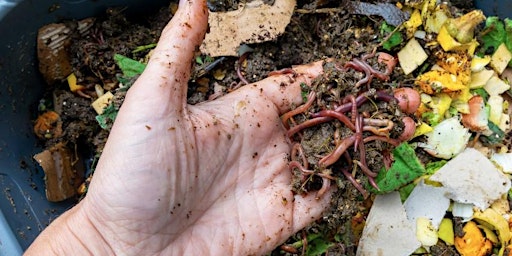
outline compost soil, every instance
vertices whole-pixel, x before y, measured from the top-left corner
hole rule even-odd
[[[242,58],[226,57],[211,67],[212,60],[198,52],[188,90],[188,104],[196,104],[232,91],[242,84],[237,67],[248,82],[255,82],[267,77],[269,72],[332,57],[342,64],[373,52],[382,40],[380,29],[383,21],[383,17],[352,14],[342,1],[318,0],[299,0],[296,9],[285,32],[275,41],[249,45],[253,50]],[[40,141],[46,148],[62,142],[93,159],[87,175],[93,177],[94,160],[100,156],[110,128],[101,128],[96,120],[97,113],[90,107],[92,100],[98,96],[96,85],[114,93],[114,106],[119,109],[127,89],[120,89],[117,80],[122,73],[113,58],[116,53],[137,60],[144,60],[152,48],[134,52],[137,47],[155,44],[164,26],[171,18],[177,7],[174,2],[149,18],[126,16],[123,6],[111,8],[98,16],[87,34],[74,33],[68,49],[74,73],[79,84],[84,85],[83,96],[70,92],[66,82],[50,85],[40,104],[39,113],[53,108],[60,116],[62,135],[46,137]],[[364,220],[371,206],[372,196],[365,198],[343,174],[329,173],[337,179],[331,183],[339,188],[331,200],[331,208],[325,212],[324,217],[291,237],[285,244],[298,243],[311,234],[322,234],[326,243],[331,243],[326,255],[354,255],[364,224]],[[353,85],[366,75],[356,70],[335,67],[329,69],[328,80],[318,80],[312,88],[324,94],[319,99],[316,108],[332,104],[332,97],[340,97],[357,92]],[[343,139],[348,132],[333,124],[324,124],[293,139],[301,142],[308,156],[324,155],[333,148],[331,141],[337,129]],[[375,102],[362,106],[361,111],[388,117],[396,123],[389,136],[396,138],[403,127],[394,102]],[[366,144],[366,158],[371,169],[376,170],[382,168],[386,152],[393,150],[391,145],[379,141]],[[296,193],[317,193],[325,181],[313,174],[305,182],[300,173],[295,173],[293,186]],[[395,70],[388,81],[374,80],[371,90],[383,90],[412,83],[414,75],[406,76]],[[215,11],[225,11],[239,8],[246,1],[211,0],[208,7]],[[354,172],[354,179],[365,187],[369,187],[367,177],[359,172]],[[271,253],[275,255],[292,254],[294,250],[282,245]],[[337,81],[347,86],[330,95],[332,81]],[[465,9],[473,8],[467,1],[451,1],[454,6]],[[385,66],[370,58],[367,62],[379,70],[384,70]],[[318,159],[312,157],[307,161],[313,165],[318,164]],[[432,253],[445,251],[446,249],[434,247]],[[352,158],[361,158],[357,153],[352,153]],[[314,12],[315,9],[325,9],[325,12]],[[127,87],[133,80],[124,82]],[[457,255],[453,250],[449,255]]]

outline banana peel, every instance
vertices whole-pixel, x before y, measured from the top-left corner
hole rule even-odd
[[[503,247],[508,245],[512,236],[507,220],[500,214],[492,208],[488,208],[483,212],[478,210],[474,212],[473,218],[477,221],[481,222],[486,223],[492,227],[492,229],[497,231],[499,240],[502,246]]]

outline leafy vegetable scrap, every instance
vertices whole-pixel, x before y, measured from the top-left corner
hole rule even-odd
[[[98,114],[96,117],[96,119],[102,129],[108,129],[112,125],[115,120],[117,116],[118,112],[120,106],[114,106],[111,101],[114,96],[111,92],[107,92],[107,93],[100,97],[94,102],[93,101],[93,106]],[[122,71],[124,76],[119,78],[120,81],[124,81],[124,83],[128,83],[130,79],[138,75],[142,74],[146,66],[146,64],[140,62],[119,54],[115,54],[114,59],[119,67]]]
[[[381,170],[376,178],[376,182],[380,190],[381,191],[372,191],[378,193],[388,193],[397,189],[413,181],[425,173],[425,170],[422,164],[416,155],[414,150],[408,143],[402,143],[392,151],[395,160],[389,170]]]

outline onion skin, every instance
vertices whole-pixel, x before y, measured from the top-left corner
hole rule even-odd
[[[397,138],[402,142],[407,141],[413,137],[416,130],[416,125],[414,120],[410,117],[407,116],[402,119],[403,125],[404,123],[404,128],[402,134]]]
[[[404,88],[399,88],[395,90],[394,91],[394,96],[398,101],[401,111],[407,114],[412,114],[416,112],[416,111],[419,107],[421,102],[420,95],[417,91],[411,88],[403,87]]]

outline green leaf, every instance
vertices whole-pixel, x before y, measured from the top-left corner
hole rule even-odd
[[[307,102],[308,95],[309,95],[310,88],[306,83],[302,83],[300,84],[301,90],[301,95],[303,102]]]
[[[487,102],[488,98],[489,98],[489,94],[487,92],[484,88],[479,88],[477,89],[471,90],[471,91],[472,94],[476,94],[482,97],[485,102]]]
[[[195,62],[200,65],[203,65],[204,63],[201,57],[202,56],[198,56],[195,58]]]
[[[399,193],[402,203],[405,202],[408,197],[414,188],[415,188],[416,184],[412,183],[410,183],[405,186],[404,186],[399,189]]]
[[[506,34],[505,28],[503,23],[498,16],[491,16],[486,19],[485,26],[483,30],[484,32],[481,38],[483,43],[481,48],[483,52],[487,52],[490,47],[493,53],[501,43],[505,42]]]
[[[426,112],[422,114],[421,118],[430,125],[432,126],[436,126],[442,120],[442,116],[436,113],[430,112]]]
[[[146,64],[137,61],[127,57],[119,54],[114,54],[114,59],[119,67],[122,71],[125,76],[130,78],[141,74],[144,70],[146,66]]]
[[[322,236],[308,242],[308,246],[305,255],[310,256],[317,256],[325,254],[329,248],[333,246],[334,244],[325,240]]]
[[[504,19],[505,29],[505,42],[504,40],[505,45],[509,51],[512,51],[512,20],[508,18],[506,18]],[[512,60],[511,60],[508,65],[510,67],[512,67]]]
[[[96,115],[96,119],[102,129],[110,130],[110,129],[116,118],[118,113],[118,109],[115,108],[114,104],[111,103],[108,107],[106,107],[101,115]]]
[[[493,133],[488,136],[482,135],[481,134],[480,139],[484,144],[489,145],[494,145],[502,143],[502,142],[505,138],[506,134],[495,124],[489,121],[488,123],[488,127],[492,132]]]
[[[403,42],[403,39],[402,34],[397,31],[394,26],[390,25],[385,22],[383,22],[380,29],[380,33],[383,38],[382,40],[388,39],[387,40],[382,42],[382,47],[386,50],[390,50],[395,47],[399,45]],[[392,35],[388,34],[392,33]]]
[[[386,193],[397,190],[405,185],[410,183],[425,173],[425,169],[415,153],[414,149],[408,143],[402,143],[393,150],[394,162],[389,170],[382,169],[379,173],[375,180],[380,190],[371,189],[376,193]]]
[[[426,174],[430,174],[429,175],[433,174],[448,162],[445,160],[439,160],[441,161],[430,162],[426,164],[425,168],[426,170]]]

